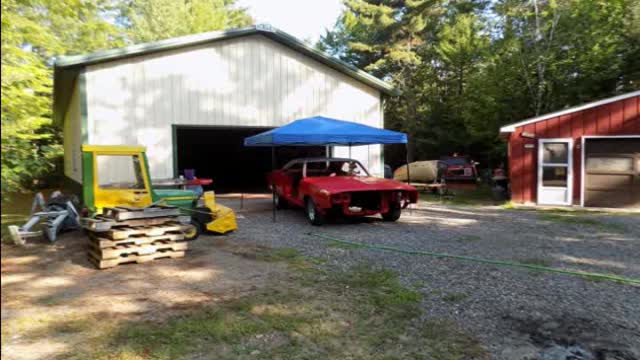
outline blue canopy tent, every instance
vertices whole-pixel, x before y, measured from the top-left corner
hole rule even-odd
[[[272,147],[272,170],[275,170],[275,147],[280,146],[317,146],[338,145],[345,146],[379,144],[408,144],[406,133],[397,132],[373,127],[361,124],[319,116],[300,119],[286,125],[244,139],[244,145],[254,147]],[[273,217],[275,222],[275,188],[273,188]],[[409,168],[407,165],[407,173]]]
[[[387,144],[407,143],[407,134],[378,128],[361,124],[318,116],[314,117],[296,120],[289,124],[246,138],[244,142],[244,146],[307,146],[330,145],[342,145],[347,146],[354,145]]]

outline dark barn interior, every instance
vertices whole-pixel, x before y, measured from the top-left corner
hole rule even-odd
[[[213,185],[205,187],[205,190],[214,190],[219,193],[237,192],[254,193],[267,192],[266,181],[266,174],[272,170],[271,147],[244,147],[244,138],[269,130],[269,128],[241,127],[214,127],[180,126],[175,129],[175,137],[177,145],[177,167],[179,176],[184,174],[184,169],[195,169],[197,177],[213,179]],[[294,158],[309,156],[325,156],[326,151],[324,147],[276,147],[276,163],[278,168]]]

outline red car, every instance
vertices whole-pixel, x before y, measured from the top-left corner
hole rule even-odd
[[[418,196],[417,190],[413,187],[394,180],[372,177],[358,160],[342,158],[301,158],[289,162],[282,169],[272,172],[268,178],[270,188],[275,185],[276,205],[279,209],[290,205],[304,208],[311,224],[320,225],[324,222],[327,215],[331,213],[354,217],[381,214],[383,219],[387,221],[395,221],[401,216],[401,210],[411,203],[416,203]]]

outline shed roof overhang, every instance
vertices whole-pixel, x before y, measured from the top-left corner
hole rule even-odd
[[[247,36],[256,35],[263,35],[296,51],[324,64],[387,95],[396,96],[401,93],[390,84],[366,72],[333,57],[268,24],[262,24],[249,27],[229,30],[203,33],[168,39],[155,42],[132,45],[127,47],[96,52],[88,54],[61,57],[56,60],[54,66],[54,123],[61,124],[71,96],[72,86],[76,79],[86,66],[155,53]]]
[[[554,112],[531,118],[515,123],[504,126],[500,128],[500,134],[504,136],[515,131],[519,127],[540,121],[585,110],[618,101],[637,96],[640,96],[640,90],[596,101]]]

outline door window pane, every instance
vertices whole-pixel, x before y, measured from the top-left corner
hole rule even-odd
[[[629,157],[628,158],[620,157],[589,157],[587,161],[586,167],[588,171],[619,172],[629,172],[633,171],[633,159]]]
[[[543,177],[542,181],[544,186],[555,187],[567,187],[567,168],[563,166],[544,166],[543,169]]]
[[[145,189],[139,158],[137,155],[96,155],[98,184],[101,189]]]
[[[543,163],[555,163],[566,164],[568,161],[568,143],[543,143]]]

